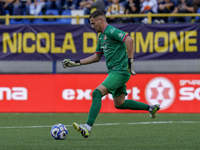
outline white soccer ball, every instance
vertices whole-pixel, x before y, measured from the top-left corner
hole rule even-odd
[[[68,131],[66,127],[62,124],[55,124],[51,129],[51,134],[54,139],[59,140],[63,140],[67,137],[68,133]]]

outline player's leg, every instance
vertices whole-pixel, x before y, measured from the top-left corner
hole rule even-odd
[[[125,100],[125,94],[122,94],[114,98],[114,104],[117,109],[124,109],[139,110],[145,110],[149,111],[150,115],[150,116],[152,119],[156,117],[157,113],[157,112],[160,108],[160,106],[158,104],[154,105],[149,105],[145,103],[140,102],[132,100]],[[123,93],[123,87],[120,87],[122,88],[118,89],[118,94],[119,92],[122,93]],[[121,89],[121,91],[119,90]]]
[[[122,94],[114,98],[114,104],[117,109],[124,109],[139,110],[149,110],[150,106],[148,104],[132,100],[127,99],[126,101],[125,98],[125,94]],[[123,92],[122,90],[121,94]],[[125,86],[124,88],[126,88]]]
[[[100,110],[101,106],[101,98],[105,95],[109,93],[109,92],[105,86],[101,85],[100,85],[93,91],[92,95],[93,99],[92,101],[92,105],[91,105],[88,117],[87,122],[86,124],[90,126],[94,126],[93,125]]]
[[[125,95],[127,95],[126,88],[126,84],[130,78],[130,73],[126,72],[122,73],[120,72],[114,72],[112,73],[108,76],[112,78],[110,78],[106,79],[102,84],[107,88],[112,95],[114,99],[114,103],[116,108],[120,109],[124,109],[141,110],[148,110],[150,106],[144,103],[139,102],[131,100],[125,100]]]
[[[92,127],[97,117],[101,107],[101,100],[102,96],[108,94],[108,91],[106,87],[102,85],[100,85],[93,91],[92,96],[93,98],[91,108],[90,106],[90,110],[89,112],[87,121],[85,125],[78,125],[77,123],[73,123],[73,125],[74,129],[75,129],[81,133],[84,138],[87,138],[88,137]]]
[[[155,118],[158,110],[160,109],[159,105],[149,105],[145,103],[140,102],[132,100],[125,100],[125,95],[127,95],[126,88],[126,83],[130,78],[130,74],[122,73],[124,74],[118,73],[113,73],[111,78],[110,79],[108,83],[103,82],[102,84],[106,85],[105,86],[109,91],[112,95],[114,99],[114,103],[116,108],[121,109],[141,110],[145,110],[149,111],[151,118]],[[113,84],[108,84],[110,83],[115,83]]]

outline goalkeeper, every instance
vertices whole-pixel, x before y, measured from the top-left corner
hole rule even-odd
[[[93,91],[92,96],[93,98],[91,107],[89,112],[88,117],[86,124],[81,124],[73,123],[73,127],[82,134],[83,137],[86,138],[89,136],[91,129],[100,110],[101,106],[101,99],[105,94],[111,93],[113,97],[114,101],[114,106],[118,109],[144,110],[149,111],[151,118],[155,118],[158,110],[160,109],[160,105],[150,105],[132,100],[125,100],[125,96],[127,95],[126,88],[126,83],[130,78],[131,74],[134,75],[136,74],[133,69],[133,60],[134,52],[133,39],[129,35],[122,31],[112,26],[107,24],[105,16],[103,12],[97,10],[90,14],[89,19],[92,28],[96,30],[96,32],[100,32],[99,39],[95,53],[91,56],[84,59],[73,61],[69,59],[64,59],[62,63],[64,68],[90,64],[96,62],[98,62],[103,54],[105,55],[106,64],[108,69],[108,75],[106,79]]]

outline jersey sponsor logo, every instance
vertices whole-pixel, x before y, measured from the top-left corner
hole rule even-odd
[[[122,33],[118,33],[118,35],[121,39],[122,38],[124,34]]]
[[[103,49],[107,49],[107,45],[103,45],[99,48]]]
[[[110,31],[112,35],[115,30],[115,28],[112,28]]]
[[[107,38],[106,34],[105,36],[104,34],[104,40],[108,39]]]
[[[163,110],[168,108],[173,104],[175,97],[175,90],[174,86],[171,81],[166,78],[162,77],[157,77],[155,78],[154,78],[150,81],[149,82],[146,87],[145,94],[146,99],[149,104],[152,105],[156,104],[160,104],[161,109]]]

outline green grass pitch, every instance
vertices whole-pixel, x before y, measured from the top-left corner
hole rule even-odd
[[[77,150],[200,150],[200,114],[169,114],[159,113],[155,119],[150,119],[149,114],[145,113],[121,114],[99,114],[89,138],[85,139],[78,132],[73,129],[72,124],[74,122],[81,123],[85,123],[88,114],[64,113],[0,113],[0,150]],[[68,137],[64,140],[54,140],[50,134],[51,127],[57,123],[61,123],[67,126],[68,132]]]

